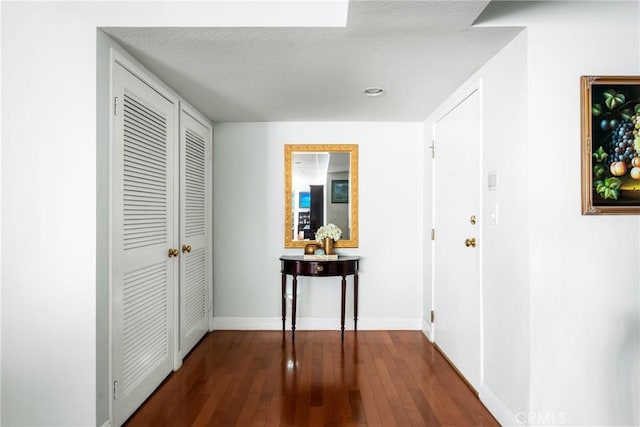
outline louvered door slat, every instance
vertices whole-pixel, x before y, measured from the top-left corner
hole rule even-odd
[[[187,330],[191,330],[197,322],[206,316],[206,293],[203,285],[205,281],[205,252],[204,248],[200,248],[191,254],[189,258],[185,263],[186,270],[185,275],[187,279],[183,285],[185,288],[185,293],[186,299],[185,303],[186,317],[185,325]]]
[[[166,169],[166,163],[159,157],[163,154],[150,151],[145,153],[138,151],[132,146],[125,145],[125,155],[129,163],[126,166],[130,165],[135,166],[132,170],[139,170],[156,175],[163,176]]]
[[[166,167],[155,167],[149,162],[143,161],[136,158],[132,156],[128,156],[126,152],[125,153],[126,157],[125,174],[130,171],[134,172],[136,174],[143,175],[147,177],[154,178],[154,181],[160,184],[166,181],[166,174],[165,176]]]
[[[186,157],[185,186],[186,196],[185,200],[186,206],[186,216],[184,219],[186,222],[186,239],[205,234],[205,142],[204,137],[197,134],[191,130],[187,128],[185,137],[186,141]]]
[[[147,152],[142,152],[138,148],[131,146],[125,146],[125,152],[127,157],[136,163],[141,165],[145,167],[150,167],[154,171],[159,172],[162,177],[162,171],[166,170],[166,162],[159,158],[163,154],[151,151]]]
[[[138,171],[128,170],[124,175],[125,181],[135,183],[141,183],[156,189],[163,191],[163,183],[162,179],[158,179],[148,174]]]
[[[149,185],[143,181],[128,180],[127,184],[131,190],[158,195],[158,196],[162,196],[164,194],[161,189],[154,187],[156,186]]]
[[[138,131],[138,129],[128,126],[127,138],[131,147],[132,147],[141,152],[148,153],[155,153],[159,155],[163,152],[163,144],[157,144],[155,138],[148,137],[144,132]]]
[[[130,146],[134,148],[140,148],[142,152],[147,152],[161,154],[166,147],[158,141],[164,136],[160,135],[156,135],[148,132],[143,129],[132,127],[136,124],[132,122],[127,126],[124,127],[127,133],[125,137]]]
[[[167,147],[166,142],[167,138],[166,119],[147,107],[130,95],[124,94],[124,175],[133,179],[125,179],[123,188],[124,230],[123,242],[125,250],[130,249],[135,249],[162,244],[167,245],[167,221],[156,221],[157,217],[150,215],[145,223],[145,215],[153,212],[160,214],[167,212]],[[145,224],[145,232],[141,232],[139,228],[130,227],[133,220],[137,226]],[[150,147],[143,151],[139,150],[140,145]],[[133,137],[143,135],[144,139],[138,140]],[[145,185],[130,185],[135,182]]]
[[[147,108],[136,100],[129,92],[124,94],[125,103],[129,103],[132,114],[124,117],[125,124],[134,121],[140,124],[135,126],[137,128],[149,129],[158,135],[162,134],[166,127],[167,120],[165,116]]]

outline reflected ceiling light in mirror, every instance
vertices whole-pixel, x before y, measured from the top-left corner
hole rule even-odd
[[[383,88],[377,87],[368,87],[363,90],[363,93],[367,96],[374,97],[382,95],[384,92]]]

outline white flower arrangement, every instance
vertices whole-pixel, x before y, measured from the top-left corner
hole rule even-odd
[[[340,239],[342,234],[341,229],[334,224],[330,223],[330,224],[322,226],[317,230],[315,235],[316,241],[321,242],[326,238],[330,238],[336,241]]]

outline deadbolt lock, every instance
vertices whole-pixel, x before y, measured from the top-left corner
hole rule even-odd
[[[468,247],[476,247],[476,239],[474,238],[467,238],[465,241],[465,246]]]

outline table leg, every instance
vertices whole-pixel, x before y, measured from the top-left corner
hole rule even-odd
[[[296,317],[297,295],[297,276],[294,275],[293,277],[292,294],[293,292],[292,299],[292,341],[295,341],[295,331]]]
[[[355,272],[354,277],[354,331],[357,331],[357,326],[358,306],[358,274],[359,273]]]
[[[282,328],[283,334],[285,331],[286,308],[286,274],[282,273],[282,284],[281,301],[282,323]]]
[[[341,302],[341,335],[342,341],[344,341],[345,319],[345,308],[346,286],[346,276],[342,276]]]

